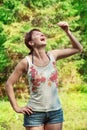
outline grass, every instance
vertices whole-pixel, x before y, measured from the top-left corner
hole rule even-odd
[[[85,93],[70,93],[60,92],[60,97],[62,104],[64,112],[64,119],[65,119],[64,123],[63,130],[87,130],[87,94]],[[24,115],[15,113],[11,107],[9,102],[7,101],[2,100],[1,102],[0,100],[0,130],[25,130],[23,126],[22,127],[23,121],[23,116]],[[22,106],[26,104],[26,101],[24,100],[18,100],[19,104]]]
[[[64,126],[63,130],[87,130],[87,94],[79,93],[61,93],[60,95],[62,103],[62,104],[64,111],[64,116],[65,114],[64,118],[65,118]]]

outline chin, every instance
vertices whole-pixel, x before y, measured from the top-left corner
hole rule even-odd
[[[43,43],[42,46],[46,46],[46,43]]]
[[[41,44],[46,45],[46,42],[42,42]]]
[[[40,42],[39,45],[46,45],[46,42]]]

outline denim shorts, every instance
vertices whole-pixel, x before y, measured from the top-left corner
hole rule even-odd
[[[26,114],[24,116],[24,125],[23,123],[24,127],[31,126],[39,126],[47,124],[53,124],[62,123],[64,121],[63,116],[63,110],[61,109],[58,110],[45,112],[39,112],[33,111],[33,114],[30,115]]]

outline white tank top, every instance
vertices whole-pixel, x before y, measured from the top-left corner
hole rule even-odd
[[[56,66],[56,62],[52,54],[48,54],[48,55],[50,59],[50,60],[49,64],[43,67],[39,67],[33,64],[30,58],[28,57],[30,56],[26,56],[27,61],[29,65],[28,71],[27,75],[28,74],[29,87],[30,91],[30,97],[29,101],[27,105],[28,106],[32,107],[33,111],[40,111],[45,112],[50,111],[57,110],[61,108],[61,105],[58,94],[58,75]]]

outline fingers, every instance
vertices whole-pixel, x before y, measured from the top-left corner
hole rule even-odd
[[[69,27],[68,23],[63,21],[64,22],[61,22],[57,23],[59,27],[60,27],[66,32],[70,29],[67,27]]]
[[[32,108],[27,106],[26,108],[28,110],[26,111],[28,115],[29,113],[29,115],[33,113],[33,112]]]
[[[33,113],[33,112],[32,108],[27,106],[23,107],[18,107],[18,105],[15,109],[15,110],[17,113],[28,114],[29,115]]]
[[[68,26],[68,23],[64,21],[60,21],[62,22],[57,23],[60,27],[64,26]]]
[[[22,111],[23,114],[28,114],[29,115],[33,113],[32,108],[27,106],[23,108]]]

